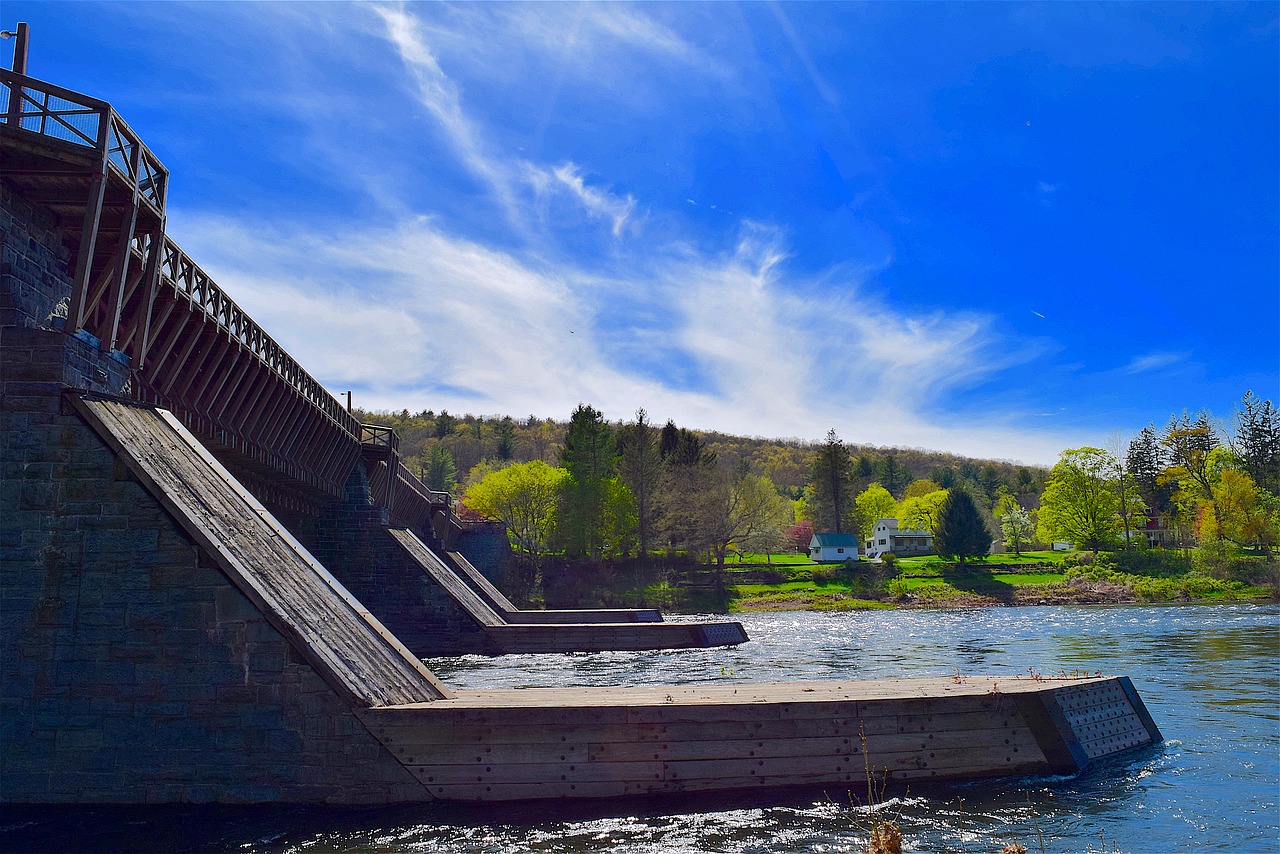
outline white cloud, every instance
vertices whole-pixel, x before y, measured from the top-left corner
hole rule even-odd
[[[1135,357],[1125,366],[1121,370],[1127,374],[1137,374],[1155,371],[1172,366],[1184,361],[1190,356],[1189,352],[1156,351],[1144,355]]]
[[[674,419],[682,425],[747,434],[820,438],[831,425],[851,441],[940,448],[962,453],[1049,462],[1066,443],[1061,437],[1027,432],[991,418],[985,423],[938,424],[924,413],[937,398],[990,375],[1016,357],[994,358],[1006,349],[983,317],[904,316],[847,288],[842,296],[800,297],[798,283],[788,280],[781,236],[764,227],[750,224],[733,252],[718,258],[671,250],[620,278],[601,278],[569,264],[544,264],[450,235],[428,218],[415,218],[385,229],[349,224],[342,242],[298,224],[269,228],[211,218],[187,218],[174,211],[175,228],[184,246],[239,303],[321,381],[337,392],[356,387],[358,402],[369,408],[447,408],[451,411],[565,417],[578,402],[589,402],[613,418],[626,418],[642,405],[658,420]],[[614,338],[629,333],[641,348],[691,365],[699,381],[680,385],[619,353]],[[663,321],[639,332],[614,329],[617,302],[624,298],[638,311],[658,313]]]

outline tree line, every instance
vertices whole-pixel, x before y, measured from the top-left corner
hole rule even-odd
[[[1280,541],[1280,418],[1273,404],[1248,391],[1241,400],[1230,426],[1223,429],[1208,410],[1172,416],[1162,429],[1152,423],[1114,450],[1089,447],[1065,450],[1049,475],[1036,518],[1036,534],[1042,541],[1067,541],[1079,548],[1097,550],[1161,545],[1185,548],[1208,542],[1268,554]]]

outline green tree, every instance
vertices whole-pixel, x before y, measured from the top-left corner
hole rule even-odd
[[[657,516],[657,501],[662,475],[662,461],[657,440],[657,432],[648,420],[647,412],[641,408],[636,414],[636,421],[620,428],[618,432],[618,445],[620,456],[618,467],[623,482],[629,489],[634,502],[639,550],[642,556],[651,549]]]
[[[1166,466],[1165,454],[1153,425],[1147,425],[1130,441],[1126,454],[1126,466],[1145,505],[1161,513],[1168,512],[1171,507],[1172,487],[1162,476]]]
[[[948,491],[943,489],[937,489],[922,495],[905,498],[897,505],[896,512],[901,528],[913,530],[926,530],[932,533],[936,527],[942,505],[947,497]]]
[[[495,445],[495,455],[501,460],[511,460],[514,454],[515,442],[515,425],[513,419],[509,416],[505,416],[494,425]]]
[[[425,481],[428,488],[441,492],[451,492],[458,480],[457,469],[451,452],[441,444],[436,444],[430,449],[425,474]]]
[[[501,521],[506,527],[512,547],[529,555],[537,566],[539,559],[548,552],[555,531],[557,503],[569,473],[565,469],[552,467],[539,459],[526,463],[518,463],[486,474],[468,489],[463,500],[465,506],[489,518]]]
[[[881,484],[893,495],[899,495],[913,479],[911,471],[900,464],[894,454],[888,454],[879,461],[876,473]]]
[[[851,472],[850,452],[833,428],[827,434],[825,442],[816,452],[812,472],[812,486],[806,493],[807,506],[818,530],[840,532],[849,530],[849,514],[852,507]]]
[[[1236,424],[1231,445],[1244,471],[1248,473],[1258,487],[1274,495],[1280,495],[1280,414],[1270,400],[1262,400],[1252,392],[1247,391],[1236,414]]]
[[[1114,458],[1104,450],[1092,447],[1064,450],[1051,472],[1042,495],[1036,535],[1044,542],[1070,541],[1078,548],[1088,548],[1094,551],[1113,546],[1118,542],[1120,499],[1112,481],[1115,465]],[[1141,499],[1134,486],[1130,483],[1128,501],[1136,507],[1141,505]]]
[[[862,541],[868,539],[874,529],[876,522],[881,518],[895,518],[897,505],[889,491],[878,482],[874,482],[855,498],[855,502],[860,522],[859,536]]]
[[[938,520],[934,533],[934,545],[938,554],[962,563],[971,557],[983,557],[989,552],[993,538],[971,496],[964,489],[951,489],[940,509]]]
[[[1166,427],[1161,443],[1168,453],[1171,466],[1165,473],[1165,478],[1177,483],[1179,489],[1195,499],[1197,503],[1207,503],[1212,513],[1217,517],[1219,512],[1213,498],[1214,468],[1211,464],[1211,455],[1221,444],[1217,434],[1210,422],[1210,417],[1207,411],[1202,410],[1193,421],[1185,412],[1181,418],[1173,418]],[[1221,519],[1216,517],[1215,524],[1221,528]]]
[[[561,454],[562,462],[569,475],[562,491],[558,528],[568,554],[598,560],[603,556],[605,536],[604,525],[608,481],[613,477],[617,459],[612,431],[600,412],[588,405],[579,404],[571,417]]]
[[[458,422],[456,418],[448,413],[447,410],[443,410],[436,416],[434,434],[435,438],[442,439],[453,434]]]
[[[1007,508],[1000,518],[1002,534],[1007,547],[1011,545],[1016,555],[1020,556],[1023,543],[1029,543],[1034,533],[1035,526],[1033,516],[1031,512],[1015,504],[1014,506]]]
[[[708,542],[716,562],[716,578],[718,587],[723,585],[723,570],[727,552],[733,547],[743,550],[755,541],[777,542],[780,538],[782,530],[792,520],[788,501],[779,495],[774,484],[766,477],[748,472],[740,472],[730,482],[727,489],[718,489],[712,498],[716,511],[708,520],[710,526]]]
[[[1280,505],[1270,493],[1259,488],[1247,472],[1227,468],[1221,472],[1214,485],[1214,503],[1218,510],[1218,515],[1203,511],[1201,522],[1201,535],[1206,539],[1226,540],[1239,546],[1257,548],[1268,554],[1280,538]]]

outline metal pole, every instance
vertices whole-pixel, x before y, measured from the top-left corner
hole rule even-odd
[[[349,414],[352,410],[352,391],[348,390],[346,393],[347,399],[347,410]]]
[[[29,25],[25,22],[18,22],[14,35],[16,39],[12,67],[12,71],[18,74],[26,75],[29,43]]]

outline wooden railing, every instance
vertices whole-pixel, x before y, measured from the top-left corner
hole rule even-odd
[[[21,171],[27,180],[80,181],[85,202],[70,201],[72,215],[83,210],[80,226],[64,226],[71,241],[80,240],[65,331],[92,335],[104,351],[117,349],[129,357],[135,398],[171,408],[199,435],[237,456],[261,483],[270,483],[272,472],[339,498],[365,443],[385,449],[387,503],[417,518],[448,506],[448,496],[430,492],[400,463],[397,436],[391,429],[360,423],[162,231],[169,172],[108,103],[22,75],[0,69],[0,129],[14,152],[39,153]],[[109,240],[99,240],[105,196],[127,212]]]
[[[4,104],[4,123],[8,128],[25,131],[75,146],[94,150],[105,163],[138,191],[139,196],[159,214],[164,210],[169,177],[167,169],[108,103],[52,84],[0,68],[0,99]]]

